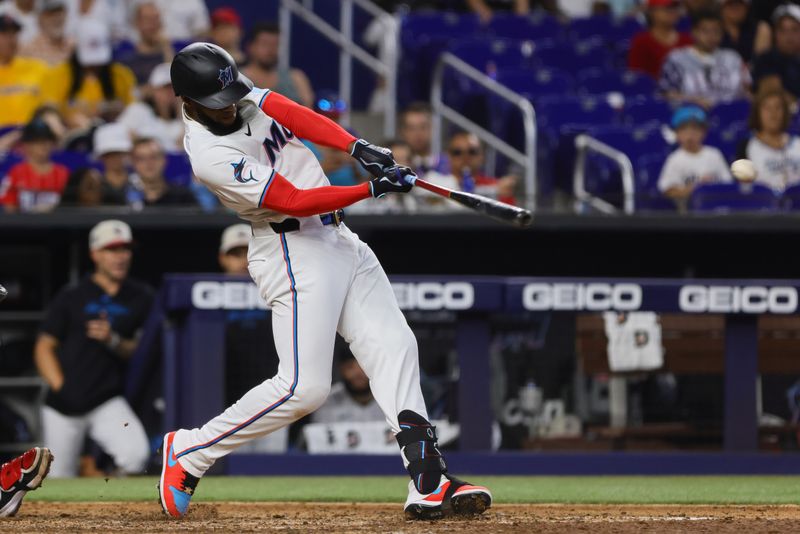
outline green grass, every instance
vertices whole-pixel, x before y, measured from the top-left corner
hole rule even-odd
[[[488,485],[498,503],[608,503],[631,504],[800,504],[800,477],[781,476],[601,477],[469,477],[472,482]],[[341,502],[403,502],[406,496],[406,477],[218,477],[210,476],[201,481],[195,497],[195,501],[318,501]],[[27,499],[50,501],[147,501],[156,499],[156,477],[133,477],[122,479],[99,479],[47,480],[42,489],[30,494]]]

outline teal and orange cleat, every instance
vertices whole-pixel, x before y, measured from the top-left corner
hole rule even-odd
[[[404,508],[407,519],[437,519],[454,516],[474,516],[482,513],[492,505],[492,495],[486,487],[473,485],[442,473],[438,488],[429,494],[421,494],[416,488],[413,481],[409,481],[409,494]]]
[[[14,516],[18,510],[26,493],[39,488],[49,471],[53,456],[49,449],[41,447],[36,447],[0,466],[0,517],[7,517]]]
[[[173,444],[175,432],[169,432],[164,437],[161,449],[162,453],[162,469],[158,487],[160,504],[165,513],[172,517],[179,518],[184,516],[187,512],[191,498],[199,481],[198,477],[193,476],[182,467],[175,455]]]

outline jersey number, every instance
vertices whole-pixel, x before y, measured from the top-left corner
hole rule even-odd
[[[264,147],[272,166],[275,165],[277,154],[286,144],[290,140],[295,136],[291,131],[284,127],[280,126],[277,122],[274,121],[270,129],[270,137],[265,138],[263,142]]]

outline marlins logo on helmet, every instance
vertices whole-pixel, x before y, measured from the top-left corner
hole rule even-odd
[[[226,88],[234,81],[231,65],[226,67],[219,70],[219,75],[218,79],[222,85],[221,90]]]

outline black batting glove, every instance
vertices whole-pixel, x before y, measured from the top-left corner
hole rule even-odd
[[[354,142],[351,154],[361,165],[364,169],[372,175],[377,178],[384,176],[388,168],[397,165],[394,159],[391,151],[387,148],[374,145],[363,139],[359,139]]]
[[[388,193],[407,193],[413,188],[413,181],[408,178],[416,176],[410,168],[402,166],[388,167],[384,175],[369,182],[372,196],[376,198],[382,197]]]

